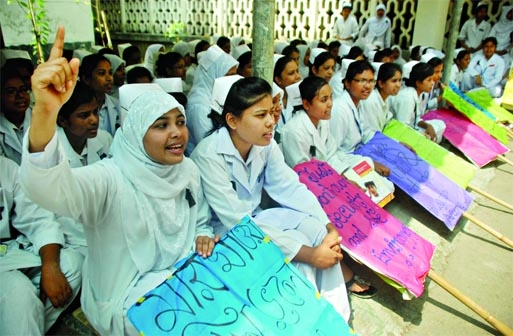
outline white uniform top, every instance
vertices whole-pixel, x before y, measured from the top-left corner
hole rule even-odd
[[[298,111],[296,116],[282,129],[282,147],[285,161],[291,168],[300,163],[306,162],[313,158],[326,162],[340,174],[348,168],[348,158],[349,154],[344,153],[338,150],[337,144],[330,131],[329,120],[320,120],[316,128],[305,111]]]
[[[339,71],[336,71],[332,78],[330,80],[329,84],[332,90],[332,96],[334,100],[342,96],[342,94],[344,91],[343,79],[341,70],[337,70]]]
[[[21,164],[22,146],[22,140],[24,135],[30,124],[31,114],[31,108],[28,108],[25,113],[25,117],[22,125],[18,128],[8,120],[3,113],[0,113],[0,153],[3,153],[3,155],[17,163],[18,165]]]
[[[76,168],[89,165],[107,157],[110,146],[112,142],[112,138],[108,132],[99,129],[96,137],[88,139],[83,151],[81,155],[77,154],[69,142],[62,127],[57,127],[57,134],[64,153],[65,154],[71,168]],[[86,240],[82,224],[72,218],[63,216],[58,216],[57,218],[62,227],[67,243],[71,245],[87,246]]]
[[[117,99],[109,95],[105,95],[105,101],[103,105],[98,112],[99,118],[99,129],[105,130],[113,136],[121,124],[121,118],[120,114],[119,103]]]
[[[352,45],[358,36],[359,28],[357,21],[354,15],[350,14],[346,20],[342,17],[338,18],[335,23],[332,33],[332,37],[337,38],[347,38],[351,36],[352,40],[343,40],[339,42]]]
[[[58,244],[64,247],[65,243],[64,235],[60,229],[59,223],[56,220],[54,214],[38,206],[27,198],[21,189],[18,178],[19,167],[11,160],[0,156],[0,237],[3,240],[11,238],[13,240],[6,242],[8,249],[6,256],[0,257],[0,272],[16,269],[33,267],[42,265],[39,255],[40,248],[48,244]],[[17,237],[12,236],[10,230],[10,224],[25,236],[28,240],[16,240]],[[22,251],[18,247],[20,243],[29,243],[33,245],[27,245]]]
[[[367,142],[373,137],[374,133],[364,129],[360,120],[360,115],[367,113],[363,109],[363,105],[361,101],[358,107],[355,106],[348,92],[344,91],[341,97],[334,100],[330,120],[330,130],[340,150],[345,153],[353,153],[358,147]],[[361,161],[362,156],[359,156],[359,161]]]
[[[255,221],[273,240],[282,250],[286,256],[292,260],[303,244],[290,238],[284,232],[292,232],[305,217],[312,216],[317,220],[320,231],[326,231],[325,226],[329,220],[316,198],[299,180],[298,175],[286,165],[282,154],[274,139],[268,147],[252,146],[248,158],[244,161],[235,147],[226,128],[222,127],[204,140],[197,146],[191,157],[199,167],[206,199],[213,211],[213,224],[215,232],[222,232],[232,228],[236,224],[246,215],[254,217]],[[283,211],[261,210],[260,205],[264,189],[270,197],[281,205]],[[263,218],[268,211],[276,216],[269,222]]]
[[[474,48],[481,44],[482,40],[487,37],[488,37],[491,29],[491,24],[485,20],[481,21],[481,22],[478,26],[475,19],[476,18],[472,18],[467,20],[464,24],[459,34],[458,39],[464,41],[468,47]]]
[[[377,131],[382,132],[385,127],[390,121],[394,117],[390,109],[388,99],[384,101],[377,89],[374,89],[370,95],[366,100],[361,101],[361,103],[365,112],[360,115],[362,122],[362,128],[367,131],[373,134]]]
[[[467,70],[472,77],[479,75],[481,76],[483,86],[489,89],[500,85],[501,81],[506,70],[503,58],[495,53],[488,61],[485,56],[481,53],[473,57]]]
[[[427,101],[422,101],[417,93],[416,89],[412,87],[403,87],[396,96],[390,97],[390,107],[395,118],[399,121],[417,130],[421,130],[418,124],[425,112],[427,104]]]
[[[139,200],[133,185],[111,158],[76,170],[71,170],[55,134],[43,153],[29,154],[26,145],[23,153],[30,158],[23,162],[21,170],[23,188],[32,200],[57,213],[74,218],[84,224],[84,229],[88,244],[88,255],[83,271],[83,282],[81,303],[89,321],[100,334],[120,335],[124,333],[124,304],[130,306],[134,301],[159,284],[174,271],[173,264],[193,250],[192,243],[198,235],[211,235],[211,229],[207,228],[208,216],[208,207],[204,200],[199,181],[199,173],[193,163],[186,157],[181,164],[187,165],[188,174],[183,176],[191,181],[192,194],[196,196],[195,205],[187,204],[185,189],[175,200],[176,208],[184,211],[178,213],[188,219],[188,225],[176,232],[170,232],[169,244],[177,244],[176,254],[180,257],[169,257],[161,253],[154,256],[140,256],[130,248],[130,237],[137,229],[139,237],[144,237],[146,245],[157,244],[152,233],[138,223],[126,223],[127,213],[131,213],[138,208]],[[135,259],[147,257],[147,265],[165,265],[143,273],[139,272]],[[155,209],[147,208],[148,215],[154,216]],[[52,197],[48,197],[48,190],[53,190]]]
[[[462,85],[462,83],[465,71],[460,71],[457,65],[455,64],[453,64],[451,68],[450,79],[450,81],[454,83],[460,90],[463,90]]]

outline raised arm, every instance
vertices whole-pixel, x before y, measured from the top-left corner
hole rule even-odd
[[[64,26],[58,26],[56,37],[52,47],[48,61],[39,65],[34,72],[32,79],[32,91],[34,95],[35,103],[32,113],[31,125],[29,133],[29,152],[41,152],[52,138],[55,132],[57,115],[62,105],[70,98],[76,83],[78,75],[79,59],[73,59],[69,62],[62,56],[64,43]]]

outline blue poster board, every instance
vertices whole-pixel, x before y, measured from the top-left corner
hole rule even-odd
[[[212,256],[206,259],[194,254],[176,263],[177,270],[170,278],[148,293],[129,309],[128,316],[136,328],[144,335],[335,335],[354,335],[354,332],[326,300],[320,296],[313,286],[284,256],[280,250],[254,223],[249,217],[245,217],[217,243]]]

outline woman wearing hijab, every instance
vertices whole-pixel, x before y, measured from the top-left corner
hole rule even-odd
[[[32,79],[36,102],[29,135],[25,140],[24,157],[20,173],[22,186],[34,202],[55,212],[75,218],[83,223],[88,245],[88,257],[84,265],[81,303],[88,320],[99,333],[107,335],[136,334],[135,329],[126,316],[127,309],[139,298],[173,273],[175,263],[195,249],[203,257],[210,255],[216,240],[207,224],[209,218],[200,183],[199,171],[193,163],[183,155],[188,136],[183,107],[165,92],[153,91],[143,93],[133,99],[122,128],[117,132],[111,148],[112,157],[83,168],[78,172],[70,168],[55,133],[57,114],[61,105],[69,99],[75,85],[78,71],[78,60],[67,61],[61,57],[64,40],[64,28],[59,27],[49,60],[38,67]]]
[[[212,129],[212,122],[208,117],[210,110],[208,103],[210,99],[215,78],[236,74],[238,63],[233,57],[225,52],[219,47],[215,45],[209,48],[201,59],[195,73],[194,81],[188,99],[186,110],[190,135],[189,141],[187,149],[187,153],[191,153],[194,148],[206,135],[206,133]]]
[[[125,84],[126,78],[126,74],[125,63],[126,63],[123,59],[116,55],[110,54],[103,55],[108,59],[111,64],[112,71],[113,75],[113,83],[112,90],[109,94],[115,98],[119,100],[119,88]]]
[[[152,75],[154,75],[155,69],[155,65],[158,58],[158,54],[165,51],[165,49],[164,45],[160,44],[152,44],[147,47],[145,54],[144,61],[144,66],[149,70]]]
[[[513,31],[513,4],[508,6],[503,6],[501,16],[499,20],[492,28],[489,35],[497,39],[496,54],[503,57],[504,63],[506,64],[506,68],[510,69],[509,67],[511,60],[509,53],[511,46],[511,34]]]
[[[360,31],[359,37],[364,38],[367,46],[368,45],[372,47],[369,49],[375,49],[376,47],[379,49],[389,48],[391,44],[391,23],[390,19],[386,15],[386,8],[384,4],[379,4],[376,8],[376,16],[368,19]]]

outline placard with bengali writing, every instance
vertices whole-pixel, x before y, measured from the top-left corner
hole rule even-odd
[[[369,156],[374,160],[383,164],[389,167],[391,171],[389,179],[432,214],[443,222],[449,229],[453,229],[462,215],[468,208],[472,202],[473,198],[470,194],[419,157],[414,153],[401,144],[391,139],[379,132],[376,132],[375,136],[367,143],[358,149],[357,153],[365,156]]]
[[[280,250],[254,223],[249,217],[245,217],[216,244],[212,256],[205,259],[194,254],[176,264],[177,270],[170,278],[148,293],[129,309],[128,316],[141,335],[336,335],[354,335],[355,333],[327,301],[319,294],[308,280],[286,259]]]
[[[478,167],[482,167],[494,160],[500,155],[507,153],[509,149],[486,132],[471,122],[463,115],[454,111],[446,109],[432,110],[422,117],[425,120],[440,119],[446,123],[446,128],[443,135],[449,142],[459,150],[471,161]]]
[[[306,185],[317,197],[324,210],[341,235],[343,247],[364,264],[375,271],[402,285],[418,298],[423,293],[425,278],[430,269],[430,263],[435,247],[429,242],[404,225],[398,220],[377,205],[362,191],[340,175],[326,163],[314,159],[310,161],[296,165],[293,169],[298,173],[300,181]]]

